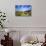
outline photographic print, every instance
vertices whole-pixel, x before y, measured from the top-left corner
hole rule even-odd
[[[18,16],[32,16],[32,5],[16,5],[15,8],[15,15]]]

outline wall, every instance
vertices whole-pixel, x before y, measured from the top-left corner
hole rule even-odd
[[[0,1],[0,5],[1,7],[0,7],[1,10],[6,12],[6,15],[7,15],[7,20],[9,21],[7,22],[6,27],[21,27],[21,26],[25,26],[26,25],[29,26],[31,22],[30,21],[31,20],[31,17],[17,17],[15,16],[15,6],[16,4],[27,4],[28,5],[29,4],[30,5],[32,3],[32,1],[30,2],[30,0],[25,1],[23,0],[23,1],[20,0],[8,0],[6,1],[6,0],[3,1],[3,0]],[[23,2],[21,3],[21,2]],[[24,3],[24,2],[26,2]],[[29,3],[28,3],[29,2]],[[28,24],[29,24],[29,25]]]
[[[44,26],[43,27],[45,26],[46,28],[46,20],[45,22],[46,18],[46,8],[45,3],[46,5],[46,0],[42,1],[44,0],[33,0],[33,18],[34,18],[32,23],[33,23],[34,26],[42,26],[40,27]]]
[[[44,0],[31,0],[33,1],[29,0],[6,0],[8,1],[4,0],[5,1],[1,0],[0,1],[0,11],[2,8],[2,11],[5,11],[7,15],[7,19],[8,21],[6,25],[8,27],[46,27],[46,6],[45,3],[46,5],[46,0],[42,1]],[[15,14],[15,5],[18,4],[23,4],[21,5],[26,4],[32,4],[32,17],[16,17]]]

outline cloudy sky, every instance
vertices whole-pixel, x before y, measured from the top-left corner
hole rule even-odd
[[[16,5],[15,7],[16,11],[23,11],[32,10],[32,6],[30,5]]]

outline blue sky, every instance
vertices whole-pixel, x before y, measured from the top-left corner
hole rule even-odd
[[[32,6],[30,5],[16,5],[15,7],[16,11],[23,11],[32,10]]]

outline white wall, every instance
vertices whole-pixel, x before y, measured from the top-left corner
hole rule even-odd
[[[45,1],[41,0],[34,0],[36,1],[32,0],[33,1],[29,0],[22,0],[24,1],[20,0],[13,0],[15,1],[12,0],[11,3],[12,15],[14,15],[14,12],[12,11],[16,11],[15,10],[14,6],[17,4],[23,4],[21,5],[26,4],[30,4],[28,5],[32,4],[33,8],[32,6],[32,18],[30,17],[15,17],[15,21],[16,20],[13,24],[16,26],[20,26],[18,27],[25,26],[23,27],[27,26],[25,27],[37,26],[42,26],[40,27],[45,26],[46,26],[46,20],[45,22],[46,18],[46,6],[45,5],[46,1],[44,0]],[[13,19],[14,21],[14,16]]]
[[[46,5],[46,0],[33,0],[33,12],[32,25],[34,26],[38,26],[43,27],[41,26],[46,27],[46,7],[45,3]]]
[[[1,9],[7,13],[7,15],[8,21],[6,25],[8,27],[46,27],[46,0],[31,0],[33,1],[29,0],[0,0],[0,11]],[[32,17],[16,17],[15,14],[15,5],[18,4],[23,4],[21,5],[26,4],[28,5],[29,3],[29,5],[32,4]]]

